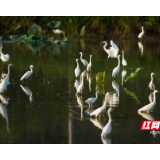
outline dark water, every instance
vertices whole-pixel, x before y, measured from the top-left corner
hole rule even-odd
[[[123,70],[122,67],[119,74],[114,80],[111,75],[113,68],[117,66],[117,59],[112,59],[106,60],[107,56],[99,40],[90,40],[80,41],[73,38],[68,45],[61,46],[50,44],[41,44],[7,43],[3,44],[3,53],[9,53],[11,57],[10,62],[14,65],[11,70],[11,76],[10,78],[11,84],[8,88],[7,93],[0,98],[10,98],[8,106],[1,103],[1,110],[7,111],[7,115],[0,117],[0,143],[81,143],[85,144],[92,143],[118,143],[122,144],[133,143],[160,143],[160,135],[153,136],[149,131],[140,131],[141,122],[149,117],[156,120],[160,120],[160,95],[157,93],[157,102],[155,111],[149,115],[139,115],[136,110],[149,103],[148,97],[150,93],[148,86],[150,79],[150,73],[153,72],[157,75],[153,79],[157,89],[160,90],[160,44],[156,41],[143,41],[142,45],[144,46],[143,55],[138,46],[137,40],[114,40],[120,49],[120,54],[123,49],[125,53],[125,58],[129,65],[123,69],[127,71],[127,77],[130,73],[135,71],[137,67],[142,67],[137,77],[127,82],[122,85],[122,78],[121,74]],[[111,113],[112,119],[112,134],[106,139],[101,139],[101,134],[103,127],[107,124],[108,120],[107,108],[100,118],[91,118],[86,112],[88,108],[87,104],[79,104],[89,98],[95,96],[96,88],[99,88],[101,93],[94,105],[94,110],[102,105],[104,98],[103,93],[109,92],[117,101],[117,105],[113,109]],[[84,90],[82,97],[76,97],[76,90],[74,86],[75,79],[74,70],[76,66],[75,59],[79,57],[80,50],[84,53],[84,58],[89,61],[89,55],[92,54],[93,65],[90,80],[90,87],[86,76]],[[20,77],[27,71],[32,63],[34,66],[34,73],[32,77],[25,87],[29,90],[29,95],[25,94],[21,87]],[[106,82],[104,86],[96,86],[95,76],[97,72],[101,72],[106,70]],[[0,73],[7,73],[7,64],[0,62]],[[119,99],[117,93],[112,86],[113,80],[119,88]],[[81,72],[85,69],[81,63],[80,63]]]

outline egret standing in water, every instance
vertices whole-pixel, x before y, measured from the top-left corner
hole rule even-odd
[[[108,122],[103,129],[101,135],[101,137],[105,137],[109,136],[112,130],[112,117],[111,116],[112,108],[111,106],[108,110],[108,114],[109,120]]]
[[[2,51],[2,46],[0,46],[0,53],[1,57],[0,57],[3,62],[8,62],[10,58],[9,54],[3,54]]]
[[[8,67],[8,73],[6,77],[4,78],[0,84],[0,93],[4,93],[7,88],[7,86],[11,83],[9,82],[10,74],[10,68],[12,65],[13,64],[9,64]]]
[[[84,74],[82,74],[82,81],[78,87],[77,90],[77,94],[82,94],[84,87]]]
[[[153,111],[154,108],[156,104],[156,93],[158,93],[158,92],[156,89],[153,93],[153,101],[149,104],[139,109],[138,112],[149,112]]]
[[[143,26],[141,27],[142,29],[141,33],[139,33],[138,38],[142,39],[144,35],[144,30]]]
[[[96,117],[100,116],[101,113],[105,110],[107,101],[108,93],[108,91],[105,96],[105,99],[103,105],[95,110],[89,115],[91,116],[95,116]]]
[[[76,59],[77,66],[75,70],[75,74],[76,78],[80,75],[80,71],[79,62],[78,64],[79,59]]]
[[[87,66],[87,71],[90,72],[91,72],[92,62],[91,57],[92,59],[92,55],[90,55],[90,61],[88,65]]]
[[[83,63],[84,67],[87,67],[88,65],[88,61],[82,58],[83,53],[82,52],[78,53],[81,55],[80,58],[81,62]]]
[[[122,51],[122,63],[123,67],[126,66],[127,66],[127,62],[124,58],[124,51]]]
[[[151,76],[151,80],[148,87],[149,87],[151,91],[154,91],[155,89],[155,84],[153,82],[153,75],[155,75],[152,71]]]
[[[117,58],[118,60],[118,66],[114,68],[113,72],[112,73],[112,77],[114,77],[119,73],[120,69],[120,56],[119,54]]]
[[[33,65],[30,65],[30,67],[31,71],[26,72],[21,78],[20,80],[22,81],[27,80],[30,78],[33,73],[33,67],[34,69]]]
[[[142,39],[144,36],[144,27],[142,25],[142,31],[138,36],[139,39]]]
[[[84,102],[90,105],[89,106],[93,105],[97,99],[98,97],[99,91],[96,92],[96,97],[94,98],[89,98]]]

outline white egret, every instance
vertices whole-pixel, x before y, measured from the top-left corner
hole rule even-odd
[[[113,40],[110,41],[111,47],[112,47],[117,51],[117,55],[118,55],[119,49],[117,45],[113,42]]]
[[[138,112],[149,112],[153,111],[154,108],[156,104],[156,93],[158,93],[158,91],[156,90],[154,90],[153,95],[153,101],[149,104],[139,109]]]
[[[3,54],[2,51],[2,46],[0,46],[0,47],[1,60],[4,62],[8,62],[10,58],[9,54]]]
[[[25,94],[29,96],[30,103],[31,102],[33,101],[32,93],[31,89],[27,88],[29,87],[27,86],[20,85],[20,86],[25,93]]]
[[[7,126],[7,131],[9,132],[10,131],[9,126],[9,122],[7,110],[6,105],[5,107],[3,103],[0,103],[0,113],[5,120],[6,120]]]
[[[87,67],[88,65],[88,61],[82,58],[83,53],[82,52],[78,53],[81,55],[80,58],[81,62],[83,63],[84,67]]]
[[[124,80],[127,74],[127,71],[125,70],[123,70],[121,74],[122,78],[122,86],[124,81]]]
[[[112,73],[112,77],[114,77],[119,73],[120,69],[120,56],[119,54],[117,58],[118,60],[118,66],[114,68]]]
[[[124,58],[124,51],[122,51],[122,63],[123,67],[126,66],[127,66],[127,62]]]
[[[115,45],[111,46],[108,50],[106,47],[107,47],[107,43],[108,42],[104,41],[100,43],[104,43],[104,44],[103,48],[108,55],[108,58],[117,58],[118,52],[116,49],[117,48],[112,47]],[[113,42],[112,40],[111,44]]]
[[[155,75],[152,71],[151,76],[151,80],[148,86],[152,92],[153,91],[155,90],[155,84],[153,82],[153,75]]]
[[[78,88],[80,84],[79,80],[76,79],[74,85],[77,91],[77,87]]]
[[[105,99],[102,106],[93,111],[90,115],[91,116],[95,116],[96,117],[100,116],[101,113],[105,110],[107,101],[108,91],[105,96]]]
[[[2,81],[7,75],[7,73],[2,73],[1,76],[0,82],[2,82]]]
[[[84,75],[82,73],[82,81],[80,85],[78,86],[77,90],[77,94],[82,94],[84,87]]]
[[[108,110],[108,115],[109,119],[108,122],[103,129],[101,135],[101,137],[106,137],[110,135],[112,130],[112,117],[111,116],[112,108],[111,106]]]
[[[96,101],[98,97],[99,91],[96,92],[96,97],[95,98],[91,97],[93,98],[89,98],[84,102],[86,103],[90,106],[94,104]]]
[[[6,77],[7,78],[4,78],[0,84],[0,93],[4,93],[7,88],[7,86],[11,83],[9,82],[10,74],[10,68],[12,65],[13,64],[9,64],[8,67],[8,73]]]
[[[142,29],[141,33],[139,33],[138,38],[142,39],[144,35],[144,30],[143,26],[141,27]]]
[[[54,30],[53,31],[52,29],[53,33],[59,34],[63,34],[64,32],[62,30],[58,29]]]
[[[33,73],[33,67],[34,69],[33,65],[30,65],[30,67],[31,71],[26,72],[21,78],[20,80],[23,81],[23,80],[27,80],[29,77],[30,79],[30,77]]]
[[[9,98],[4,94],[0,94],[0,100],[1,100],[3,104],[8,105],[9,103],[10,98]]]
[[[88,65],[87,66],[87,71],[90,72],[91,72],[92,62],[91,57],[92,59],[92,55],[90,55],[90,61]]]
[[[75,70],[75,74],[76,78],[80,75],[80,71],[79,62],[78,64],[79,59],[76,59],[77,66]]]

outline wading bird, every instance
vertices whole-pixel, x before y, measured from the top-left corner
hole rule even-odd
[[[96,92],[96,97],[94,98],[89,98],[84,102],[86,103],[90,106],[94,104],[98,97],[99,91]]]
[[[138,112],[149,112],[153,111],[154,108],[156,104],[156,93],[158,93],[158,92],[156,89],[153,93],[153,101],[149,104],[139,109]]]
[[[153,75],[155,75],[152,71],[151,76],[151,80],[148,86],[152,92],[153,91],[155,90],[155,84],[153,82]]]
[[[124,58],[124,51],[122,51],[122,63],[123,67],[126,66],[127,66],[127,62]]]
[[[0,57],[3,62],[8,62],[10,58],[9,54],[3,54],[2,51],[2,46],[0,46],[0,51],[1,57]]]
[[[78,53],[81,55],[80,58],[80,59],[83,64],[85,68],[86,66],[87,68],[88,64],[87,60],[83,59],[82,57],[83,53],[82,52]]]
[[[9,64],[8,67],[8,73],[6,77],[4,78],[0,84],[0,93],[4,93],[6,91],[7,87],[10,83],[9,81],[10,75],[10,68],[12,65],[13,64]]]
[[[114,77],[119,73],[120,69],[120,56],[119,54],[117,58],[118,60],[118,66],[114,68],[112,73],[112,77]]]
[[[78,64],[79,59],[76,59],[77,66],[75,70],[75,74],[76,78],[80,75],[80,71],[79,62]]]
[[[142,39],[144,35],[144,30],[143,26],[141,27],[142,29],[141,33],[139,33],[138,38]]]
[[[22,81],[27,80],[30,78],[33,73],[33,67],[34,69],[33,65],[30,65],[30,67],[31,71],[27,71],[21,78],[20,80]]]
[[[77,94],[82,94],[84,87],[84,75],[82,73],[82,80],[80,84],[77,89]]]

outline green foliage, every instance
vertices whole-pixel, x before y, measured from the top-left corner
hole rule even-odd
[[[96,83],[96,91],[99,91],[99,94],[104,95],[105,95],[105,93],[104,84],[102,83]]]
[[[126,94],[130,96],[137,101],[139,101],[139,100],[134,92],[130,91],[131,90],[127,90],[126,87],[124,90]]]
[[[32,26],[28,28],[28,34],[31,35],[35,35],[40,36],[44,35],[44,31],[42,30],[40,25],[34,24]]]
[[[96,81],[97,83],[101,83],[105,82],[105,71],[103,72],[98,72],[96,75]]]
[[[52,21],[48,23],[47,26],[51,28],[50,29],[54,30],[52,29],[58,29],[60,27],[61,23],[61,21]]]
[[[131,73],[130,76],[126,77],[125,82],[127,82],[127,81],[136,77],[138,73],[141,69],[142,68],[137,68],[135,72]]]
[[[81,29],[80,36],[83,37],[85,36],[85,27],[84,25]]]

